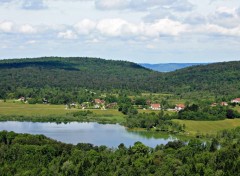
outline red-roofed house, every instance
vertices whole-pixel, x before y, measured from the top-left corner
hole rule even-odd
[[[237,99],[234,99],[230,102],[233,103],[240,103],[240,98],[235,98]]]
[[[178,104],[175,106],[175,110],[178,111],[185,109],[185,105],[183,104]]]
[[[161,110],[161,105],[159,104],[151,104],[150,109],[155,110]]]

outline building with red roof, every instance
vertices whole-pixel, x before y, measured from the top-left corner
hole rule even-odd
[[[236,98],[232,100],[231,103],[240,103],[240,98]]]
[[[185,105],[183,104],[178,104],[175,106],[175,110],[178,111],[185,109]]]
[[[155,110],[161,110],[161,105],[159,104],[151,104],[150,109]]]

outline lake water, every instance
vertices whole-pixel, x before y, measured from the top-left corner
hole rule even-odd
[[[146,145],[150,147],[155,147],[156,145],[165,144],[170,141],[174,140],[174,138],[168,135],[164,137],[152,135],[150,133],[138,132],[132,132],[125,129],[126,128],[117,124],[100,124],[92,122],[90,123],[85,123],[73,122],[65,124],[63,123],[59,124],[55,123],[48,123],[26,122],[8,122],[0,122],[0,131],[4,130],[11,131],[18,133],[38,134],[42,134],[53,139],[67,143],[75,144],[80,143],[90,143],[98,146],[103,145],[110,147],[117,147],[120,143],[124,143],[126,147],[132,145],[137,141],[139,141]]]

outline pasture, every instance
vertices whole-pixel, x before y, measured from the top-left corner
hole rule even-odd
[[[175,118],[174,122],[177,122],[181,124],[185,124],[186,126],[186,132],[190,134],[190,135],[203,134],[205,135],[208,134],[210,135],[215,134],[219,131],[226,129],[231,129],[240,126],[240,119],[230,119],[215,121],[203,121],[185,120],[176,120]]]

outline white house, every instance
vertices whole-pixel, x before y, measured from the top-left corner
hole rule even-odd
[[[232,100],[231,99],[231,103],[240,103],[240,98],[237,98]]]
[[[220,105],[223,106],[228,106],[228,103],[226,102],[221,102]]]

